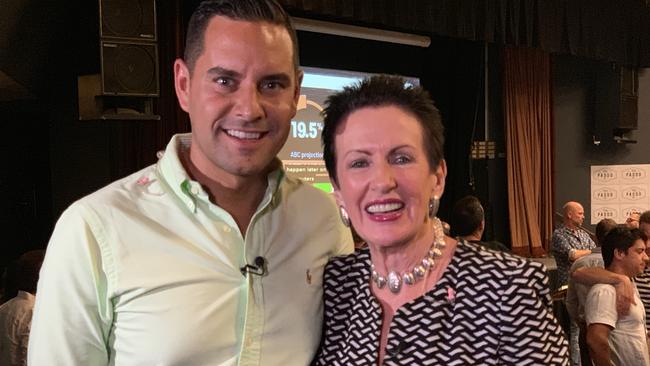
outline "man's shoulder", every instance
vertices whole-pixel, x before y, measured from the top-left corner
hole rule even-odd
[[[571,235],[571,231],[565,226],[563,225],[559,227],[558,227],[553,231],[552,236],[553,239],[558,238],[566,238],[566,237]]]
[[[313,186],[313,185],[294,177],[285,176],[281,183],[282,199],[291,204],[312,209],[312,210],[325,209],[335,209],[336,205],[333,195]]]
[[[614,286],[610,284],[608,284],[599,283],[591,286],[589,290],[589,295],[587,296],[595,296],[593,295],[602,296],[616,296],[616,290]]]
[[[116,203],[125,204],[124,199],[134,199],[145,193],[162,193],[162,185],[156,172],[155,165],[151,165],[127,176],[112,182],[94,192],[87,195],[79,200],[78,202],[84,205],[93,206],[111,205]]]

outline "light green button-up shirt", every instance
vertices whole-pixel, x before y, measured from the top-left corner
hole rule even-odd
[[[176,135],[158,163],[108,186],[74,203],[61,215],[50,241],[40,278],[29,345],[29,365],[307,365],[315,353],[321,334],[323,269],[330,256],[352,252],[352,241],[349,231],[340,225],[333,199],[309,185],[285,176],[281,169],[269,174],[267,192],[253,217],[244,238],[230,214],[211,202],[199,183],[190,179],[180,163],[177,152],[189,144],[190,135]],[[259,256],[266,257],[268,272],[265,276],[243,275],[239,269]]]

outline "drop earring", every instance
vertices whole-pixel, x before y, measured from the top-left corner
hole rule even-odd
[[[350,227],[351,226],[351,222],[349,216],[347,212],[343,206],[339,206],[339,211],[341,220],[346,227]]]

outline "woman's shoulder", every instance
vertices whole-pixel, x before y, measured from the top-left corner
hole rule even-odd
[[[331,257],[326,266],[324,275],[327,282],[346,282],[355,277],[363,277],[365,273],[369,271],[370,263],[370,256],[368,248],[364,247],[365,248],[356,248],[352,253],[345,255]]]
[[[459,258],[462,266],[470,266],[477,265],[484,269],[489,267],[496,271],[501,272],[505,275],[511,275],[517,273],[532,271],[546,273],[546,267],[541,263],[510,253],[486,248],[479,244],[469,242],[465,240],[459,240],[455,256]]]

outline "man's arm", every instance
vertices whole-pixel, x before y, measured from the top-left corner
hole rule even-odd
[[[28,355],[28,364],[36,366],[45,365],[108,365],[109,359],[107,343],[113,311],[111,302],[106,296],[108,284],[105,268],[110,266],[101,255],[96,237],[97,233],[90,225],[82,213],[86,213],[85,209],[77,203],[64,212],[57,224],[47,248],[46,255],[40,274],[29,340]]]
[[[630,306],[636,304],[634,297],[634,286],[629,277],[612,272],[602,268],[590,267],[592,268],[580,268],[572,273],[572,279],[577,282],[588,286],[592,286],[596,284],[609,284],[614,286],[616,290],[616,307],[618,314],[625,315],[629,312]]]
[[[593,252],[589,249],[574,249],[569,252],[569,260],[573,262],[574,261],[578,259],[587,255],[591,254]]]
[[[611,366],[610,351],[608,340],[609,334],[611,330],[610,326],[598,323],[593,323],[588,326],[587,335],[587,343],[589,347],[591,358],[595,366]]]

